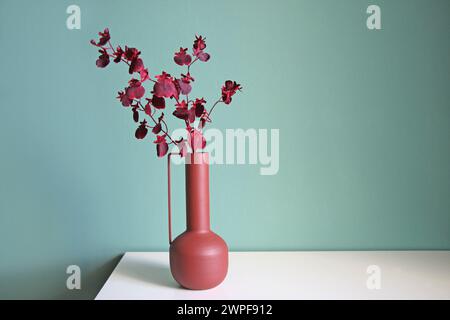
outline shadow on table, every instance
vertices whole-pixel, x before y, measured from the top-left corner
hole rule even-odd
[[[181,288],[179,284],[174,280],[169,269],[166,265],[160,263],[149,261],[142,261],[132,260],[127,262],[126,268],[122,268],[117,272],[121,274],[137,280],[151,283],[157,285],[174,288]]]

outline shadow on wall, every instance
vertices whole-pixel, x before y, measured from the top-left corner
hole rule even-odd
[[[9,283],[14,285],[6,286],[2,285],[0,288],[0,295],[4,300],[13,299],[55,299],[59,300],[68,299],[94,299],[108,277],[119,261],[122,255],[118,255],[92,270],[85,266],[81,266],[81,290],[69,290],[66,286],[66,282],[69,275],[64,272],[67,266],[63,263],[53,264],[51,266],[38,268],[32,265],[27,268],[19,269],[12,274],[6,275],[2,274],[0,281],[1,284]]]
[[[82,282],[84,285],[81,290],[65,290],[57,299],[94,299],[106,281],[107,279],[119,262],[123,255],[124,254],[120,254],[111,259],[107,260],[103,263],[92,263],[97,266],[93,270],[89,270],[83,275],[82,273]]]

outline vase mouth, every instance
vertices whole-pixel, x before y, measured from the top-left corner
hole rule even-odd
[[[209,156],[208,152],[188,152],[186,155],[186,164],[209,164]]]

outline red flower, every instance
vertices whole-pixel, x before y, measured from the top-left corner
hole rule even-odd
[[[200,61],[205,62],[209,60],[210,59],[210,55],[207,53],[203,52],[199,52],[197,56],[198,57]]]
[[[99,32],[98,34],[100,37],[99,41],[97,44],[94,39],[90,41],[91,43],[92,44],[100,47],[106,45],[110,39],[109,29],[107,28],[105,28],[103,32]]]
[[[176,103],[175,105],[177,109],[179,108],[183,109],[187,109],[188,106],[186,101],[185,100],[181,100],[181,101]]]
[[[175,63],[176,63],[181,66],[190,64],[192,60],[191,56],[188,54],[187,53],[187,48],[181,48],[181,46],[179,52],[176,52],[174,58]]]
[[[200,131],[192,128],[190,132],[188,134],[188,143],[190,146],[192,150],[192,152],[196,152],[198,149],[202,149],[205,148],[206,144],[206,140]]]
[[[97,60],[96,62],[96,66],[100,68],[104,68],[105,67],[109,64],[110,60],[109,56],[105,49],[98,50],[101,54]]]
[[[205,109],[204,104],[207,102],[202,98],[200,99],[196,98],[196,99],[193,103],[193,107],[195,111],[195,115],[196,117],[200,117],[202,116]]]
[[[140,123],[140,124],[138,128],[136,129],[135,133],[135,137],[138,139],[144,139],[147,134],[148,130],[146,126],[147,123],[145,119]]]
[[[116,64],[122,61],[128,65],[129,74],[139,73],[139,77],[135,76],[129,81],[127,86],[123,91],[119,91],[117,97],[123,106],[131,108],[133,120],[139,124],[135,132],[135,138],[144,139],[148,132],[149,128],[156,137],[155,143],[158,157],[166,156],[170,144],[175,144],[178,148],[181,156],[185,156],[189,146],[193,153],[205,148],[206,140],[201,131],[207,122],[211,122],[210,115],[205,107],[206,101],[202,98],[197,98],[193,101],[186,98],[191,92],[194,79],[189,73],[181,74],[180,78],[173,77],[164,71],[153,80],[145,66],[138,49],[125,46],[123,50],[121,46],[114,48],[110,42],[110,31],[106,28],[103,32],[99,32],[100,37],[98,42],[91,40],[92,44],[98,47],[100,55],[96,61],[98,67],[103,68],[110,64],[111,58]],[[196,36],[193,45],[193,51],[189,54],[187,48],[180,47],[179,51],[175,53],[173,59],[180,66],[188,66],[188,70],[193,61],[199,60],[204,62],[210,60],[210,55],[205,52],[206,47],[206,39],[201,36]],[[172,115],[184,121],[188,135],[187,139],[174,140],[168,133],[168,129],[166,123],[163,119],[165,113],[161,112],[158,118],[158,109],[166,109],[166,98],[175,98],[176,104]],[[212,108],[220,101],[230,105],[233,95],[242,87],[234,81],[227,80],[221,88],[221,95]],[[154,82],[151,98],[145,98],[146,102],[144,106],[142,99],[146,93],[142,83],[148,80]],[[152,119],[153,127],[149,127],[145,118],[141,123],[139,118],[147,115]],[[199,119],[198,128],[194,128],[193,124],[197,118]],[[186,95],[185,100],[179,100],[180,94]]]
[[[157,135],[157,139],[153,142],[156,144],[157,154],[158,157],[162,157],[167,153],[168,149],[168,145],[166,141],[166,136],[164,135]]]
[[[130,48],[126,46],[123,55],[127,61],[131,62],[129,66],[129,74],[131,74],[135,72],[139,72],[143,70],[144,69],[144,65],[142,60],[139,56],[141,52],[138,49],[134,48]]]
[[[182,100],[176,104],[176,109],[173,113],[174,116],[180,119],[187,120],[188,118],[188,106],[185,100]]]
[[[131,99],[139,99],[143,97],[145,93],[145,90],[140,81],[136,79],[131,79],[129,82],[129,87],[125,89],[125,92],[128,98]]]
[[[229,80],[228,79],[222,87],[222,99],[225,104],[230,104],[232,100],[232,97],[237,91],[242,89],[242,87],[234,81]]]
[[[194,80],[194,78],[190,75],[189,71],[186,75],[182,74],[181,73],[182,79],[183,81],[187,83],[193,82]]]
[[[129,61],[133,61],[133,60],[137,59],[141,52],[138,49],[134,48],[130,48],[126,46],[125,47],[125,51],[124,55],[125,59]]]
[[[190,84],[191,81],[194,81],[194,78],[189,74],[191,73],[187,73],[187,75],[181,74],[181,79],[176,79],[176,80],[175,84],[177,89],[179,92],[180,93],[184,95],[188,95],[191,91],[192,90],[192,86]]]
[[[114,53],[115,58],[114,61],[115,63],[119,63],[121,60],[121,59],[124,54],[124,52],[120,46],[119,45],[116,49],[116,51]]]
[[[205,43],[206,38],[201,37],[203,36],[199,36],[195,35],[196,39],[195,38],[193,46],[194,52],[194,54],[197,55],[197,53],[203,51],[206,47],[206,41]]]
[[[117,98],[119,99],[124,107],[127,107],[131,105],[132,101],[123,91],[119,91],[118,94]]]
[[[153,94],[159,97],[164,97],[169,98],[174,97],[178,99],[179,94],[177,89],[174,83],[174,81],[170,75],[163,71],[164,72],[160,75],[156,75],[157,81],[153,88]]]
[[[144,68],[143,60],[140,58],[136,58],[132,60],[129,67],[129,74],[131,74],[135,72],[139,72],[143,70]]]
[[[177,85],[181,94],[186,95],[187,95],[191,92],[192,88],[192,87],[189,82],[187,82],[182,79],[177,79]]]
[[[176,109],[173,113],[174,116],[183,120],[187,121],[191,123],[195,121],[195,108],[194,106],[189,109],[187,104],[185,100],[182,100],[182,101],[176,104]]]
[[[194,42],[193,49],[194,55],[201,61],[205,62],[209,60],[210,59],[210,55],[207,53],[202,51],[206,48],[206,44],[205,40],[207,40],[201,36],[196,36],[196,38]]]

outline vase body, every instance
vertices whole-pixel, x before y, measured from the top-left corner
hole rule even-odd
[[[210,230],[210,215],[209,174],[209,159],[207,153],[193,153],[186,155],[185,173],[186,187],[186,231],[179,235],[170,245],[169,256],[170,254],[170,266],[171,272],[175,280],[182,286],[189,289],[199,290],[212,288],[220,284],[224,279],[227,273],[228,267],[228,248],[224,240],[215,233]]]

